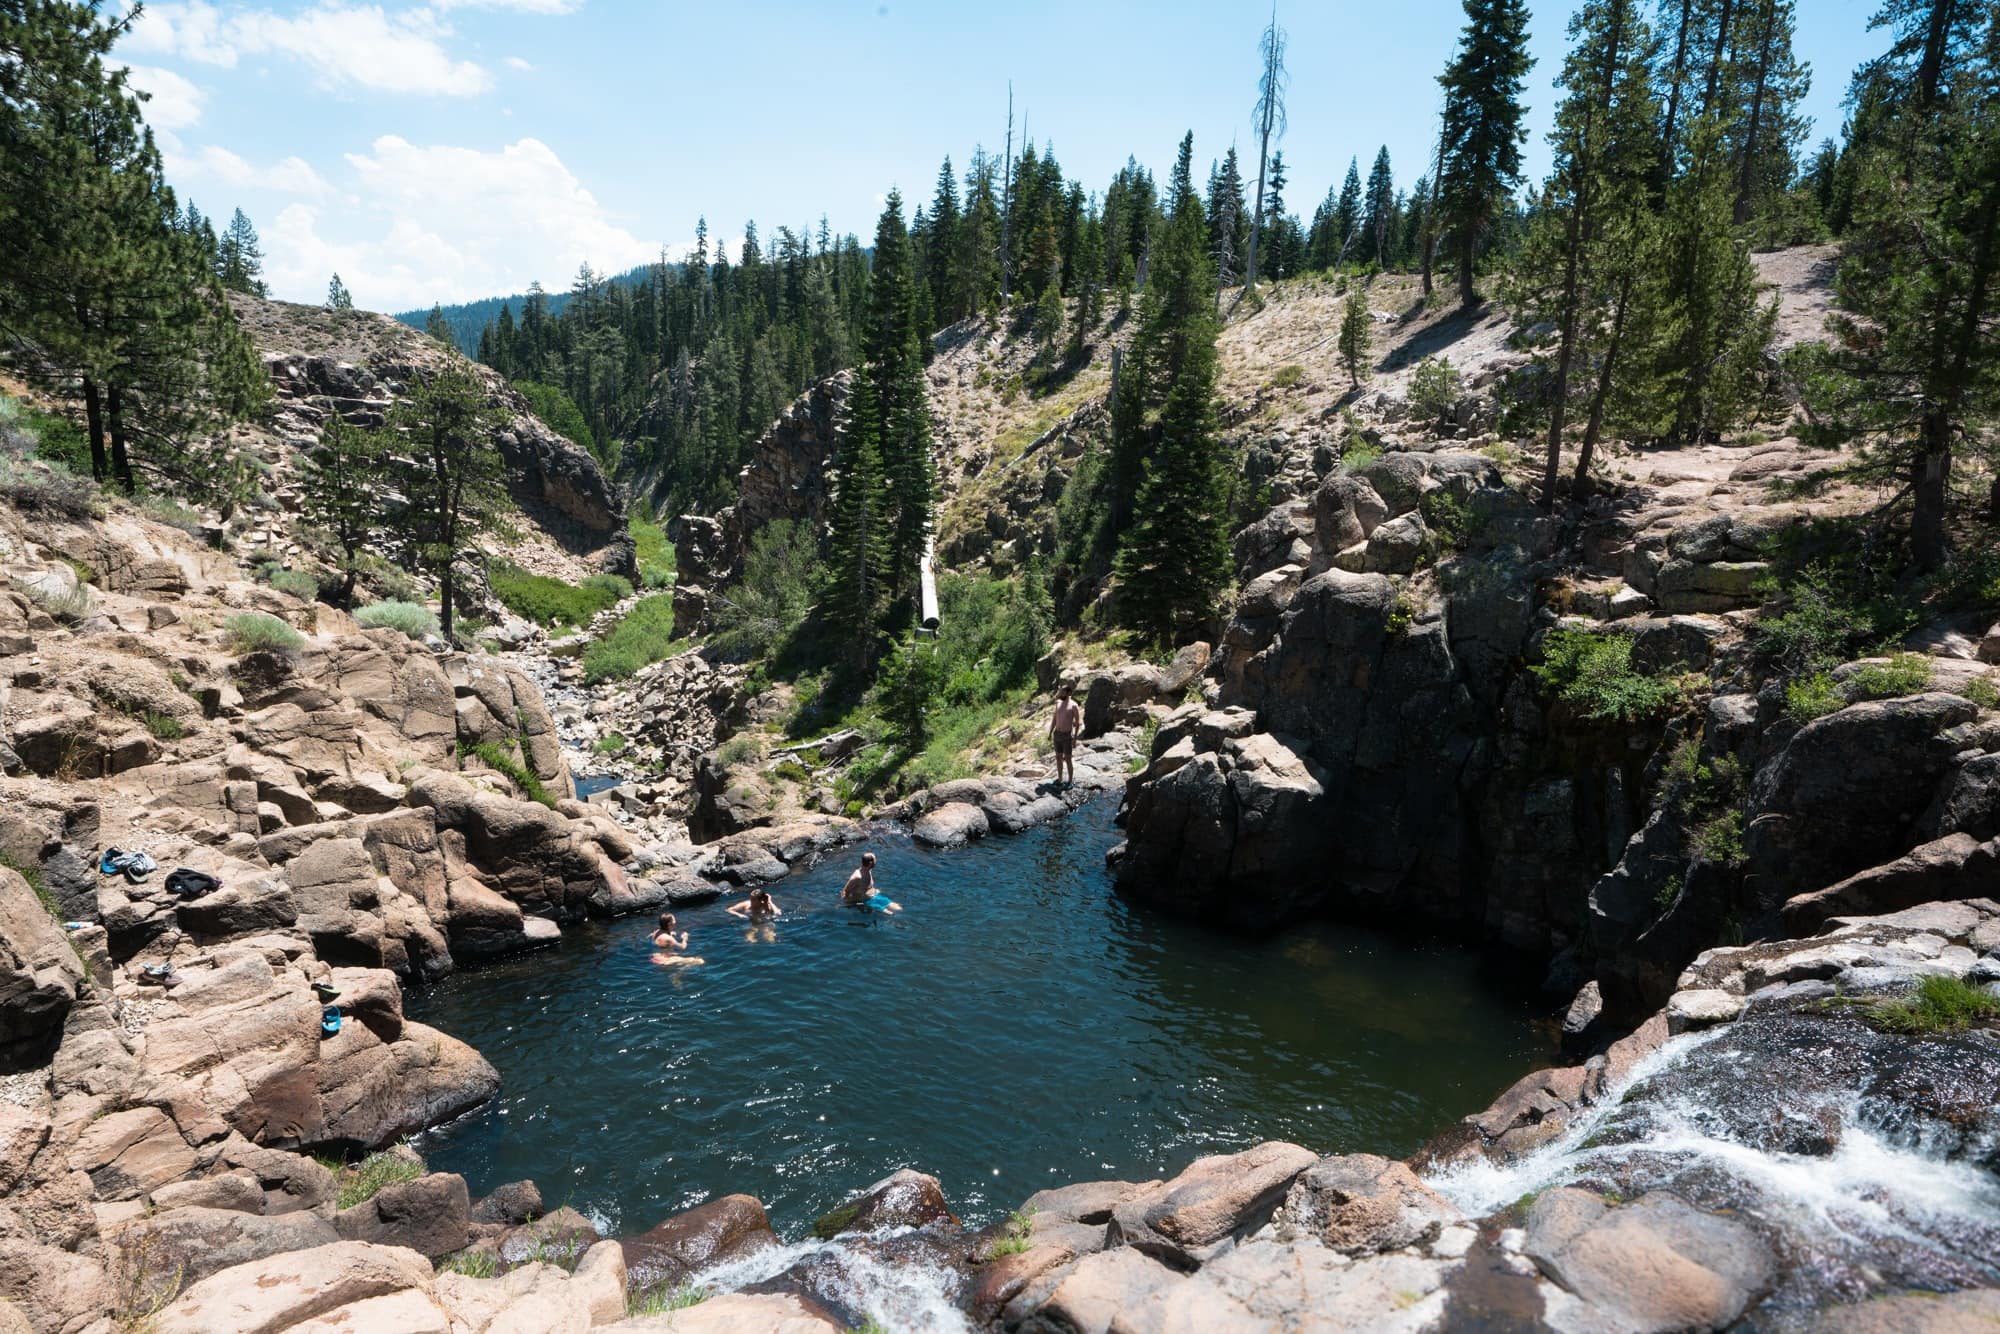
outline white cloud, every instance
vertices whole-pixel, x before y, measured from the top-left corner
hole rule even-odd
[[[524,13],[551,15],[564,15],[573,13],[582,7],[584,0],[431,0],[432,6],[440,10],[448,10],[462,8],[484,8],[509,10]]]
[[[157,131],[174,131],[191,127],[200,122],[206,93],[181,74],[160,67],[139,65],[127,67],[132,88],[147,94],[143,112],[147,121]]]
[[[377,91],[467,96],[485,91],[493,82],[487,71],[474,62],[454,60],[438,41],[451,31],[423,9],[390,15],[375,6],[321,5],[289,18],[267,11],[252,11],[233,18],[230,29],[244,52],[280,52],[301,60],[317,72],[323,87],[350,84]]]
[[[131,32],[123,41],[126,50],[177,56],[197,62],[228,67],[236,65],[237,50],[225,33],[226,20],[217,8],[200,0],[185,3],[163,0],[159,3],[145,5]]]
[[[351,5],[325,0],[292,15],[265,9],[246,9],[226,14],[201,0],[167,1],[144,9],[128,42],[131,50],[175,56],[202,63],[232,66],[244,55],[285,54],[309,66],[326,89],[353,86],[376,91],[471,96],[491,87],[491,75],[477,63],[453,58],[442,43],[453,31],[429,7],[391,13],[376,5]],[[563,0],[526,0],[533,7]]]
[[[394,135],[376,139],[367,152],[346,155],[359,184],[353,206],[323,213],[303,203],[286,207],[264,235],[267,276],[279,294],[317,301],[331,272],[339,271],[360,305],[383,310],[411,309],[520,290],[533,280],[560,287],[583,262],[614,273],[657,257],[660,247],[618,226],[548,146],[529,137],[495,151],[441,145],[420,147]]]
[[[535,67],[524,58],[517,56],[509,56],[503,61],[508,67],[517,71],[530,71]]]
[[[192,154],[168,153],[168,167],[175,180],[211,182],[240,190],[259,189],[289,195],[320,197],[332,193],[332,187],[309,163],[296,156],[288,156],[266,168],[256,167],[236,153],[216,145],[208,145]]]

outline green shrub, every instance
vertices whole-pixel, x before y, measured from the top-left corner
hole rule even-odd
[[[570,396],[559,386],[522,380],[514,382],[513,386],[528,402],[533,413],[556,432],[590,453],[602,464],[609,465],[612,461],[601,452],[599,444],[582,413]]]
[[[149,712],[143,716],[142,722],[156,738],[169,741],[179,739],[186,735],[186,730],[183,724],[171,716]]]
[[[685,646],[673,637],[673,599],[670,593],[657,593],[638,600],[611,629],[586,648],[582,660],[586,680],[593,684],[607,680],[629,678],[643,667],[671,656]]]
[[[335,1170],[338,1176],[338,1209],[348,1209],[367,1201],[387,1186],[415,1179],[425,1174],[426,1168],[422,1161],[409,1156],[383,1151],[368,1155],[358,1163],[349,1165],[323,1161],[323,1165]]]
[[[1901,599],[1884,579],[1847,565],[1823,561],[1808,564],[1797,577],[1784,585],[1774,605],[1782,609],[1761,614],[1753,629],[1753,643],[1760,656],[1790,675],[1804,675],[1827,670],[1858,655],[1892,644],[1915,626],[1918,611]]]
[[[1663,913],[1670,909],[1682,890],[1684,881],[1679,874],[1671,874],[1664,880],[1655,895],[1655,904],[1659,911]]]
[[[1928,656],[1916,653],[1896,653],[1885,663],[1867,663],[1857,670],[1849,683],[1853,699],[1858,701],[1901,697],[1924,692],[1932,683],[1933,665]]]
[[[1632,639],[1624,633],[1601,634],[1580,630],[1554,630],[1543,644],[1543,662],[1531,669],[1546,688],[1558,698],[1576,707],[1582,717],[1595,721],[1639,722],[1662,717],[1680,705],[1686,693],[1678,680],[1644,674],[1631,667]]]
[[[787,758],[778,762],[772,769],[774,776],[802,785],[811,781],[811,771],[795,759]]]
[[[411,639],[420,641],[438,632],[439,626],[436,616],[427,608],[417,603],[390,600],[371,603],[356,610],[353,615],[356,623],[365,629],[386,628],[398,631]]]
[[[1420,361],[1412,376],[1408,396],[1412,417],[1421,422],[1430,423],[1438,421],[1455,405],[1461,395],[1459,372],[1448,359],[1427,357]]]
[[[1819,671],[1809,676],[1790,682],[1785,689],[1786,716],[1795,723],[1802,725],[1838,711],[1846,706],[1847,702],[1829,672]]]
[[[892,739],[908,750],[920,750],[929,739],[932,708],[943,692],[945,667],[934,645],[905,642],[881,666],[876,688],[877,705]]]
[[[1341,464],[1351,471],[1358,471],[1381,457],[1382,450],[1357,432],[1349,435],[1341,457]]]
[[[495,596],[514,614],[546,627],[560,625],[580,626],[630,593],[629,585],[611,575],[590,576],[580,587],[546,576],[532,574],[502,562],[489,571],[489,584]]]
[[[174,498],[159,493],[148,493],[137,498],[133,503],[138,512],[155,521],[179,529],[192,535],[198,535],[204,526],[204,521],[199,513]]]
[[[1297,385],[1304,377],[1304,368],[1298,364],[1288,364],[1277,369],[1272,375],[1269,381],[1270,387],[1283,389]]]
[[[1868,1016],[1875,1025],[1890,1031],[1911,1034],[1949,1034],[1963,1032],[1978,1023],[2000,1019],[2000,1000],[1981,988],[1955,977],[1927,976],[1921,980],[1914,994],[1906,1000],[1873,1005]]]
[[[1440,489],[1427,494],[1420,502],[1420,513],[1431,533],[1425,555],[1428,560],[1434,561],[1462,548],[1477,536],[1480,528],[1479,518],[1464,502]]]
[[[1726,869],[1734,869],[1742,864],[1745,856],[1743,842],[1744,823],[1741,810],[1729,809],[1716,813],[1696,828],[1691,835],[1692,850],[1699,859]]]
[[[2000,709],[2000,689],[1990,675],[1981,675],[1969,679],[1960,689],[1960,694],[1983,710]]]
[[[29,598],[39,608],[57,620],[70,625],[83,620],[97,611],[95,597],[87,586],[80,583],[69,589],[57,589],[38,586],[28,591]]]
[[[528,799],[553,809],[556,801],[538,777],[515,757],[507,747],[497,742],[489,740],[475,743],[459,742],[459,755],[475,757],[491,769],[507,777]]]
[[[749,660],[766,656],[805,619],[822,574],[812,533],[807,526],[779,519],[753,536],[739,579],[718,591],[715,601],[713,646],[733,658]]]
[[[739,734],[724,742],[715,752],[718,762],[726,767],[732,767],[755,757],[758,752],[758,747],[754,739],[746,734]]]
[[[256,572],[258,578],[274,589],[309,602],[316,600],[319,589],[319,579],[309,572],[289,569],[276,561],[266,561],[259,565]]]
[[[674,580],[676,556],[674,548],[661,525],[643,516],[635,508],[628,517],[628,532],[634,544],[635,562],[639,570],[641,585],[648,589],[670,588]]]
[[[590,751],[597,754],[614,755],[624,750],[628,744],[626,739],[620,732],[614,731],[599,738],[591,744]]]
[[[303,647],[304,639],[298,631],[280,618],[261,612],[246,612],[231,616],[224,624],[229,646],[239,654],[261,651],[284,653],[294,652]]]

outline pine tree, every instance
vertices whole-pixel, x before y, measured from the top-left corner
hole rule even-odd
[[[1351,389],[1358,390],[1370,373],[1369,361],[1372,342],[1372,316],[1366,301],[1358,287],[1350,291],[1343,305],[1342,318],[1338,331],[1338,349],[1341,360],[1350,377]]]
[[[1362,184],[1358,169],[1358,160],[1351,158],[1334,211],[1334,222],[1337,229],[1338,253],[1343,262],[1360,236],[1363,211]]]
[[[1917,570],[1935,570],[1948,555],[1952,472],[1959,439],[1973,440],[2000,406],[2000,197],[2000,122],[1992,112],[2000,95],[2000,15],[1991,15],[1984,45],[1976,49],[1956,35],[1953,6],[1940,0],[1936,6],[1891,5],[1881,17],[1897,34],[1889,55],[1857,75],[1857,89],[1873,88],[1881,114],[1856,150],[1852,232],[1837,280],[1841,310],[1830,323],[1835,337],[1816,384],[1820,412],[1869,438],[1873,467],[1904,482],[1911,500],[1910,552]]]
[[[1553,346],[1543,349],[1549,407],[1543,504],[1554,506],[1562,443],[1581,372],[1595,360],[1600,374],[1577,480],[1584,484],[1641,271],[1636,266],[1651,250],[1642,243],[1652,203],[1650,182],[1659,158],[1652,83],[1650,34],[1637,11],[1639,0],[1587,0],[1570,21],[1571,49],[1557,84],[1565,92],[1550,139],[1556,161],[1518,259],[1508,275],[1508,298],[1523,326],[1553,328]]]
[[[402,435],[409,457],[401,467],[403,504],[398,516],[399,533],[418,562],[438,579],[441,632],[448,643],[452,639],[462,568],[483,558],[486,538],[509,535],[512,504],[507,491],[504,464],[492,438],[501,418],[469,364],[456,356],[425,379],[415,379],[390,414],[390,426]]]
[[[441,304],[435,303],[426,318],[425,333],[433,339],[447,346],[456,346],[452,329],[441,308]],[[581,307],[583,318],[587,320],[588,302]]]
[[[349,424],[337,411],[328,421],[318,442],[303,453],[304,483],[302,490],[302,518],[338,550],[342,583],[337,606],[352,608],[361,556],[383,514],[394,475],[393,438]]]
[[[961,286],[962,266],[959,261],[960,212],[957,183],[951,160],[948,155],[941,165],[930,212],[930,246],[934,258],[929,270],[932,308],[935,320],[941,325],[948,325],[964,317],[967,311]]]
[[[1216,266],[1219,283],[1225,288],[1236,284],[1243,276],[1242,265],[1247,248],[1250,222],[1235,150],[1232,146],[1218,167],[1211,171],[1208,194],[1209,253]]]
[[[1440,212],[1457,251],[1460,298],[1466,307],[1476,304],[1476,264],[1493,222],[1520,178],[1524,107],[1521,98],[1526,75],[1534,63],[1526,47],[1528,13],[1525,0],[1463,0],[1466,22],[1458,52],[1439,80],[1445,94],[1443,165],[1438,184]]]
[[[849,389],[833,493],[829,508],[827,584],[821,599],[828,622],[844,636],[851,660],[865,668],[873,659],[879,620],[887,599],[884,581],[888,546],[886,497],[879,446],[880,426],[872,379],[858,370]]]
[[[1743,9],[1737,41],[1744,56],[1744,95],[1736,148],[1737,182],[1733,213],[1737,227],[1749,223],[1754,213],[1770,209],[1784,197],[1797,173],[1797,154],[1811,123],[1797,115],[1796,106],[1810,88],[1810,70],[1793,57],[1794,0],[1758,0]]]
[[[226,290],[260,296],[267,296],[267,289],[262,280],[262,253],[260,240],[250,220],[241,208],[237,208],[220,242],[218,277]]]
[[[354,308],[352,296],[336,271],[331,277],[326,304],[327,308],[335,310],[348,310]],[[511,317],[503,307],[503,314],[511,325]]]
[[[1379,266],[1387,267],[1395,223],[1396,196],[1388,147],[1384,145],[1379,150],[1365,187],[1362,228],[1365,239],[1372,252],[1373,261]]]
[[[918,562],[931,529],[934,482],[930,447],[931,427],[919,332],[915,324],[912,265],[900,194],[892,188],[877,227],[870,290],[870,313],[863,340],[864,373],[874,380],[874,409],[879,415],[881,465],[885,487],[887,588],[892,601],[916,584]]]
[[[1227,515],[1214,398],[1217,329],[1214,276],[1206,255],[1207,228],[1202,203],[1191,181],[1192,134],[1183,139],[1169,191],[1168,219],[1114,411],[1114,495],[1131,486],[1129,512],[1114,501],[1113,531],[1118,534],[1119,617],[1155,643],[1170,644],[1212,612],[1215,595],[1228,577]]]

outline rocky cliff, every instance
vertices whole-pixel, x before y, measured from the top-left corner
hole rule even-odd
[[[232,526],[241,551],[248,556],[287,559],[299,549],[287,517],[298,512],[297,455],[316,443],[328,419],[336,413],[361,426],[380,426],[404,386],[454,355],[432,339],[388,317],[355,310],[330,310],[231,294],[238,320],[260,351],[275,394],[268,418],[243,430],[243,443],[267,470],[272,482],[264,501]],[[492,440],[508,466],[509,488],[525,522],[517,556],[533,568],[553,563],[557,573],[576,565],[636,577],[622,496],[590,453],[549,429],[495,371],[475,365],[475,371],[507,418]]]

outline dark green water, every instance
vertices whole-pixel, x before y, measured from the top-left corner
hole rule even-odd
[[[559,948],[452,978],[409,1001],[412,1015],[476,1045],[503,1074],[499,1097],[423,1145],[434,1166],[466,1175],[475,1193],[514,1178],[534,1177],[550,1207],[566,1202],[627,1233],[717,1194],[746,1191],[764,1200],[781,1232],[793,1233],[852,1192],[904,1165],[936,1173],[960,1216],[979,1222],[1007,1212],[1037,1189],[1070,1181],[1171,1175],[1197,1156],[1282,1137],[1324,1152],[1407,1153],[1454,1118],[1478,1108],[1546,1052],[1525,1006],[1490,989],[1467,951],[1405,945],[1349,928],[1316,925],[1257,942],[1216,934],[1131,905],[1113,895],[1101,855],[1118,837],[1106,799],[1062,822],[943,854],[894,838],[876,840],[880,881],[906,909],[885,920],[836,905],[852,855],[772,887],[786,915],[757,938],[718,904],[680,914],[703,967],[665,969],[651,963],[650,918],[574,929]]]

